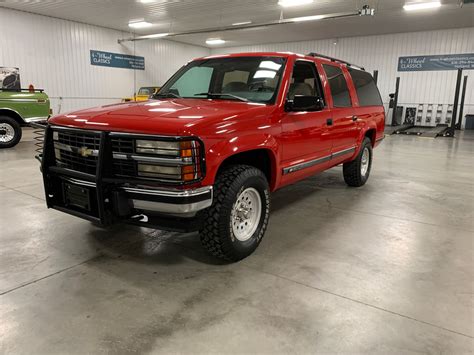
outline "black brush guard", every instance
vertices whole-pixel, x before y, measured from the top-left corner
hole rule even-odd
[[[96,171],[94,175],[85,173],[56,166],[52,127],[48,125],[44,130],[43,152],[36,156],[41,163],[45,195],[47,207],[87,220],[101,226],[107,226],[115,223],[122,222],[153,228],[174,231],[187,232],[199,230],[202,223],[202,213],[198,212],[194,215],[184,217],[151,213],[144,215],[142,211],[136,210],[130,205],[127,193],[116,187],[121,186],[134,186],[144,184],[140,179],[134,179],[114,178],[111,173],[112,169],[112,155],[111,144],[108,144],[110,132],[100,131],[89,131],[100,135],[99,153],[97,159]],[[78,186],[83,189],[90,198],[88,208],[80,207],[80,203],[68,203],[68,199],[79,192],[75,191],[69,197],[66,190],[68,186]],[[203,195],[203,199],[212,200],[212,188],[207,195]],[[185,203],[189,200],[196,199],[196,196],[181,199],[178,203]],[[156,184],[158,188],[163,184]],[[70,129],[77,132],[77,129]]]

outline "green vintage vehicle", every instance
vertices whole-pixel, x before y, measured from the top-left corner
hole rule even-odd
[[[51,113],[50,108],[50,101],[48,95],[41,89],[21,89],[17,90],[11,89],[0,89],[0,148],[9,148],[14,146],[20,141],[22,134],[22,126],[47,120]]]

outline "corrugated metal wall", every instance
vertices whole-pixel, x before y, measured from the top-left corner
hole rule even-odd
[[[7,9],[0,8],[0,66],[20,67],[20,71],[22,86],[26,87],[31,83],[38,88],[44,88],[52,99],[52,106],[55,114],[61,108],[61,112],[120,101],[120,98],[133,95],[135,85],[160,85],[182,65],[191,59],[209,54],[209,49],[163,40],[157,40],[137,42],[134,49],[134,43],[118,44],[116,39],[130,36],[129,34],[114,30]],[[90,65],[90,49],[145,56],[145,71],[94,66]]]
[[[389,100],[388,94],[395,91],[395,81],[397,76],[401,77],[399,101],[402,105],[411,104],[453,104],[457,71],[421,72],[397,72],[398,56],[463,53],[474,53],[474,28],[470,28],[374,36],[343,38],[337,39],[337,45],[334,45],[334,39],[257,45],[213,49],[212,54],[237,52],[274,51],[290,51],[300,53],[308,53],[312,51],[343,59],[365,67],[368,71],[379,70],[379,79],[378,83],[384,102]],[[474,114],[474,71],[470,70],[463,75],[469,75],[466,99],[466,111]]]
[[[163,40],[141,41],[134,43],[118,44],[116,39],[129,36],[129,34],[114,30],[22,12],[0,8],[0,66],[10,66],[19,67],[23,86],[30,84],[46,89],[52,100],[55,113],[61,108],[61,112],[118,101],[123,97],[130,96],[141,85],[160,85],[182,65],[191,59],[210,54],[210,49]],[[397,73],[397,60],[399,56],[474,52],[474,28],[458,29],[362,37],[340,38],[336,46],[333,39],[212,49],[212,54],[245,51],[290,51],[304,53],[315,51],[347,60],[364,66],[370,71],[379,70],[379,87],[384,101],[388,103],[388,94],[394,90],[396,76],[401,76],[401,82],[399,102],[404,105],[411,104],[453,104],[456,71]],[[93,49],[145,56],[145,71],[90,66],[89,52]],[[466,112],[474,113],[474,71],[465,71],[470,78],[466,97]]]

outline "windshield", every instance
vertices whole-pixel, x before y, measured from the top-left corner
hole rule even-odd
[[[285,58],[275,57],[235,57],[231,58],[216,58],[193,61],[176,73],[163,87],[155,97],[206,98],[210,99],[235,100],[262,103],[274,103],[285,64]]]

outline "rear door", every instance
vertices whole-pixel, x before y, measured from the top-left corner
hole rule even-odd
[[[332,140],[332,156],[334,160],[342,160],[354,153],[359,130],[356,122],[357,118],[350,93],[348,82],[348,73],[344,72],[340,65],[336,64],[323,63],[322,66],[327,79],[327,85],[330,93],[331,100],[329,100],[330,109],[332,114],[332,124],[329,128],[330,135]]]
[[[352,68],[347,68],[353,82],[357,97],[357,104],[355,108],[355,113],[358,118],[357,122],[360,128],[364,127],[367,123],[372,121],[375,122],[377,130],[377,138],[383,137],[383,132],[385,121],[385,114],[381,97],[375,82],[371,74],[365,71]]]

